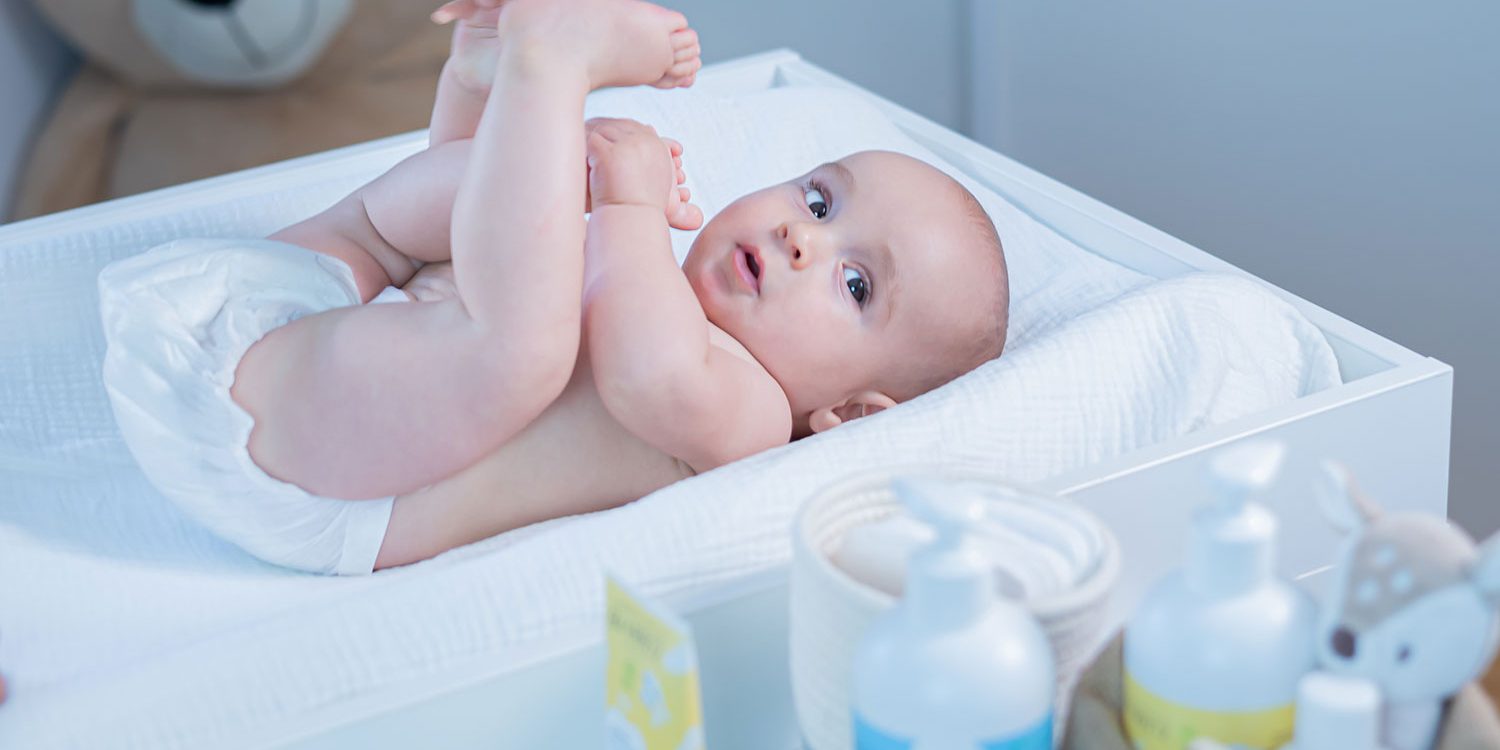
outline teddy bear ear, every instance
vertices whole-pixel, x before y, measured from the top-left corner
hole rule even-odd
[[[1334,527],[1343,532],[1350,533],[1361,529],[1379,515],[1379,509],[1360,492],[1348,467],[1336,461],[1324,460],[1320,468],[1320,477],[1316,493],[1317,502],[1324,515]]]
[[[1478,558],[1470,573],[1470,578],[1492,607],[1500,605],[1500,533],[1496,533],[1487,539],[1478,549]]]

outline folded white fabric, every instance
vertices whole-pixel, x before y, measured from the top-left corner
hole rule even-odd
[[[99,276],[100,313],[107,342],[102,373],[117,424],[139,466],[158,491],[207,528],[263,560],[315,573],[368,574],[373,570],[393,506],[392,497],[352,501],[318,497],[266,474],[251,458],[247,447],[254,420],[230,396],[237,366],[247,350],[270,331],[310,314],[361,302],[351,269],[341,260],[300,247],[270,240],[184,239],[108,265]],[[371,302],[407,301],[404,291],[388,287]]]
[[[103,350],[93,279],[104,264],[182,235],[260,236],[323,207],[403,153],[393,148],[379,160],[275,168],[212,183],[167,205],[148,197],[0,236],[0,386],[0,667],[11,681],[12,697],[0,714],[0,747],[203,747],[274,734],[274,727],[373,691],[477,668],[500,670],[535,658],[558,639],[595,638],[601,629],[602,568],[612,569],[651,595],[691,598],[784,565],[790,557],[789,524],[799,501],[837,477],[916,460],[996,470],[1020,482],[1041,479],[1217,422],[1253,413],[1337,382],[1336,362],[1317,329],[1252,280],[1197,274],[1155,283],[1072,245],[989,193],[980,194],[1001,227],[1014,278],[1013,345],[1002,359],[901,407],[679,483],[619,509],[532,526],[402,569],[354,579],[297,574],[259,562],[205,530],[152,490],[122,446],[99,377]],[[720,102],[656,92],[622,92],[612,99],[660,114],[644,118],[685,141],[695,193],[711,211],[741,189],[712,182],[782,180],[857,147],[920,151],[857,98],[791,90]],[[781,165],[783,147],[799,157]]]

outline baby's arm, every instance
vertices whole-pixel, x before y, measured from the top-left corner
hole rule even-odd
[[[788,441],[791,430],[790,410],[784,393],[764,369],[710,343],[710,326],[693,291],[672,256],[664,205],[688,206],[673,187],[672,162],[651,128],[623,121],[615,127],[598,128],[589,137],[590,180],[595,203],[585,242],[585,325],[596,385],[607,409],[631,432],[701,472]]]

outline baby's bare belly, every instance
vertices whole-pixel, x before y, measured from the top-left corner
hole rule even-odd
[[[645,443],[621,426],[605,409],[595,387],[584,345],[567,388],[532,424],[495,452],[456,475],[421,490],[397,498],[377,564],[381,568],[413,562],[468,543],[543,520],[611,508],[643,496],[692,474],[687,465]]]

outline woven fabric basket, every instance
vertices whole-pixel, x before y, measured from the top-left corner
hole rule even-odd
[[[894,597],[854,579],[831,560],[849,529],[905,512],[889,486],[895,476],[915,476],[945,480],[983,495],[992,503],[991,522],[1003,524],[1007,503],[1045,509],[1064,528],[1091,541],[1091,558],[1075,572],[1072,587],[1045,593],[1023,602],[1043,626],[1053,646],[1058,680],[1055,714],[1059,727],[1065,721],[1067,696],[1102,635],[1108,595],[1117,577],[1120,563],[1117,542],[1097,518],[1073,502],[1024,490],[988,474],[935,467],[906,467],[839,482],[816,494],[800,510],[794,526],[794,552],[790,586],[790,655],[794,703],[803,737],[812,750],[848,750],[852,749],[851,680],[853,654],[870,621],[895,604]]]

